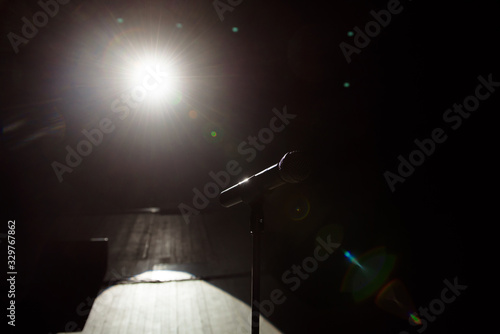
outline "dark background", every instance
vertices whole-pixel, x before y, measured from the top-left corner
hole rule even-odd
[[[495,290],[490,278],[494,264],[492,236],[496,216],[488,214],[493,203],[496,151],[493,147],[498,125],[492,120],[498,108],[497,90],[455,131],[441,119],[445,111],[474,93],[480,75],[500,82],[498,39],[500,25],[493,3],[402,1],[403,9],[348,65],[339,47],[340,42],[353,43],[347,32],[372,20],[370,10],[386,9],[387,1],[339,1],[317,2],[245,0],[220,21],[210,1],[73,1],[59,7],[59,13],[15,54],[6,36],[1,40],[0,91],[2,125],[1,172],[3,234],[8,218],[24,221],[19,237],[36,248],[38,234],[53,235],[52,220],[69,215],[122,212],[145,207],[160,207],[163,213],[177,213],[179,203],[192,204],[193,188],[201,189],[209,180],[208,172],[223,170],[228,160],[238,160],[248,176],[278,161],[285,152],[299,148],[311,151],[315,169],[307,183],[273,193],[265,208],[267,216],[264,271],[277,278],[288,268],[310,254],[316,233],[325,225],[336,223],[345,226],[344,245],[357,255],[382,244],[398,259],[392,275],[405,281],[416,306],[426,305],[440,294],[444,280],[456,277],[469,287],[425,332],[455,333],[478,328],[492,321],[486,315],[475,317],[474,312],[489,309],[482,301]],[[163,43],[175,51],[185,75],[183,101],[165,111],[164,117],[133,115],[122,121],[110,112],[110,104],[120,92],[116,83],[119,78],[106,59],[106,47],[112,38],[126,29],[125,36],[150,44]],[[327,292],[332,282],[338,283],[347,268],[344,260],[340,256],[327,262],[297,293],[290,292],[296,299],[319,310],[313,315],[291,316],[279,311],[270,318],[284,333],[321,332],[357,333],[397,333],[408,328],[407,323],[379,310],[370,301],[356,304],[340,293]],[[74,148],[83,137],[80,130],[92,128],[108,114],[117,128],[59,184],[50,163],[64,161],[66,144]],[[416,148],[412,141],[427,138],[436,127],[442,127],[449,138],[392,193],[383,176],[385,171],[397,172],[399,154],[406,157]],[[238,144],[268,125],[274,107],[281,111],[284,105],[296,118],[252,161],[247,163],[237,151]],[[11,31],[20,34],[22,19],[39,10],[35,2],[1,1],[2,36]],[[296,191],[309,199],[311,214],[299,224],[287,218],[285,196]],[[223,210],[214,198],[201,214]],[[4,130],[17,120],[24,120],[24,125],[9,133]],[[194,108],[199,114],[193,121],[187,113]],[[326,310],[334,310],[343,316],[333,317]],[[116,17],[124,17],[123,25],[116,24]],[[217,138],[210,138],[211,130],[218,130]],[[183,29],[175,29],[175,22],[182,22]]]

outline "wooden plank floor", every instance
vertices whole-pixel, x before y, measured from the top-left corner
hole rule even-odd
[[[218,288],[204,281],[198,280],[188,281],[157,283],[122,284],[111,287],[104,291],[95,301],[84,329],[82,333],[102,334],[149,333],[147,334],[174,333],[179,334],[214,333],[243,334],[250,333],[250,310],[249,306]],[[271,334],[280,332],[261,316],[261,333]]]
[[[232,217],[224,214],[214,217],[200,215],[191,218],[191,224],[186,224],[181,216],[140,213],[115,215],[67,217],[57,222],[58,237],[68,239],[108,238],[108,267],[103,284],[104,291],[96,298],[85,327],[83,333],[239,333],[250,333],[250,307],[241,300],[249,300],[249,277],[231,277],[231,275],[250,271],[250,238],[247,224],[235,224]],[[181,272],[191,280],[174,281],[159,283],[148,283],[149,279],[143,276],[153,273]],[[217,275],[230,275],[217,281],[217,287],[194,276]],[[281,333],[265,319],[261,317],[261,333]],[[240,300],[220,288],[226,287],[238,296]],[[135,283],[126,280],[131,277]]]

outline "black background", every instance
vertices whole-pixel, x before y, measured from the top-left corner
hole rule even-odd
[[[35,244],[37,231],[50,231],[51,216],[97,212],[115,212],[145,207],[159,207],[175,214],[179,203],[191,204],[194,187],[200,188],[209,180],[208,172],[222,170],[230,159],[238,160],[248,176],[278,161],[285,152],[302,147],[311,150],[316,169],[307,183],[297,188],[309,198],[312,210],[308,228],[282,228],[279,206],[281,190],[272,196],[266,210],[274,220],[269,229],[268,255],[264,269],[277,276],[310,254],[316,230],[332,222],[345,225],[345,244],[358,253],[382,244],[399,259],[392,275],[405,281],[416,305],[426,305],[440,294],[445,279],[457,278],[469,287],[425,332],[430,333],[461,333],[493,322],[486,314],[485,298],[494,302],[494,242],[490,241],[496,221],[493,210],[496,151],[493,146],[497,131],[498,90],[455,130],[443,121],[444,111],[474,93],[480,75],[500,82],[498,44],[499,22],[495,6],[489,2],[401,2],[404,9],[347,64],[338,44],[353,41],[346,33],[371,21],[370,10],[386,9],[387,1],[339,1],[317,2],[245,0],[221,21],[210,1],[74,1],[60,7],[60,12],[15,54],[7,38],[2,37],[0,93],[3,129],[17,117],[25,117],[29,124],[13,135],[2,134],[1,162],[2,176],[2,234],[6,231],[7,218],[25,221],[20,234]],[[124,16],[126,25],[144,27],[141,37],[147,36],[158,21],[159,8],[163,9],[164,38],[181,50],[188,82],[184,101],[166,119],[140,121],[139,117],[113,118],[116,130],[59,184],[50,163],[64,160],[66,144],[74,147],[83,138],[80,130],[92,128],[108,111],[115,92],[111,84],[115,78],[97,65],[110,36],[119,29],[113,18]],[[408,324],[376,309],[371,302],[354,304],[326,293],[328,285],[341,278],[338,259],[327,264],[293,296],[319,310],[314,316],[293,317],[277,312],[274,318],[284,332],[395,333],[408,328]],[[383,177],[385,171],[397,172],[399,154],[407,157],[415,149],[414,140],[429,138],[433,128],[443,128],[448,138],[392,193]],[[298,116],[251,162],[246,162],[236,150],[239,143],[268,125],[274,108],[284,108]],[[36,2],[2,1],[2,36],[11,31],[19,33],[23,18],[38,10]],[[50,115],[62,118],[64,127],[19,146],[27,136],[48,125]],[[216,128],[221,135],[220,140],[210,140],[206,132]],[[330,322],[326,310],[338,309],[340,316]],[[196,121],[187,117],[190,108],[199,111]],[[213,199],[209,210],[222,210]],[[175,30],[175,22],[183,22],[183,29]],[[239,28],[238,34],[231,31],[232,25]]]

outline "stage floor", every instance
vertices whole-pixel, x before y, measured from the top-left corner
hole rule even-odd
[[[215,215],[201,215],[193,217],[188,225],[180,215],[169,215],[142,213],[135,213],[115,215],[95,215],[60,218],[55,222],[59,235],[67,239],[107,238],[109,247],[108,265],[101,292],[95,300],[82,333],[250,333],[250,283],[251,243],[246,214],[236,217],[222,212]],[[261,333],[281,333],[278,329],[261,316]],[[75,312],[85,312],[85,307],[81,308]]]

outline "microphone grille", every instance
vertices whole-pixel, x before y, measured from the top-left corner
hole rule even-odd
[[[310,162],[305,153],[301,151],[293,151],[286,153],[280,161],[278,165],[280,176],[285,182],[290,183],[296,183],[304,181],[308,177],[310,173]]]

